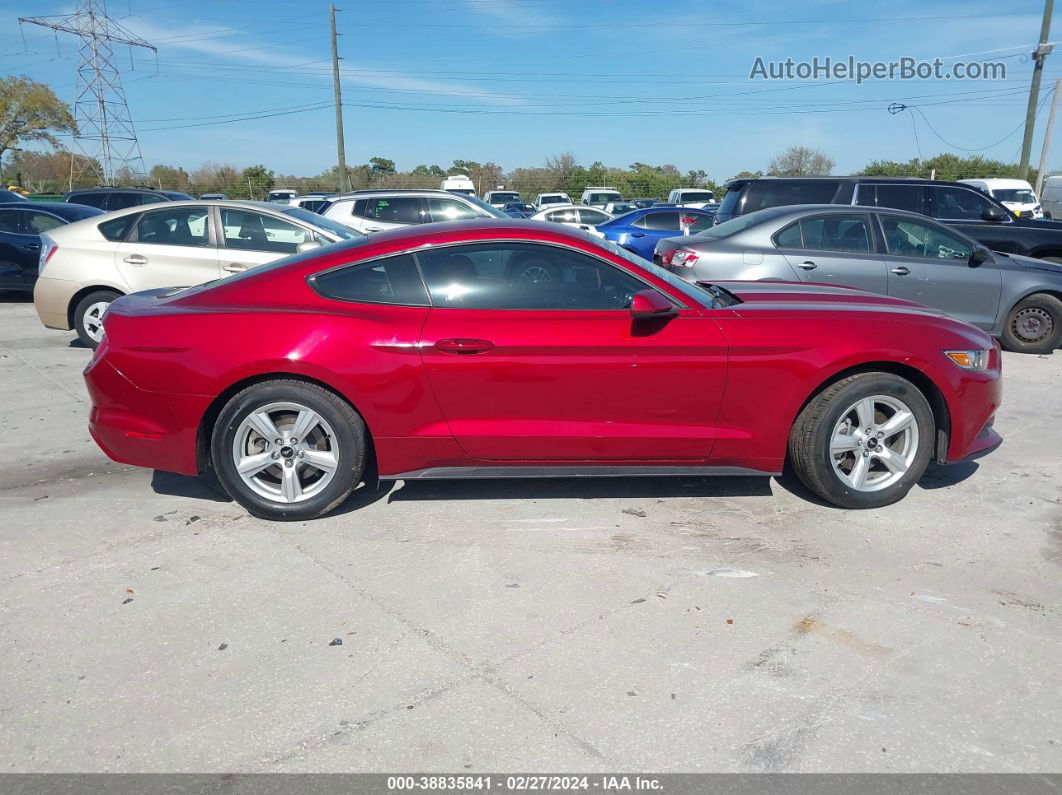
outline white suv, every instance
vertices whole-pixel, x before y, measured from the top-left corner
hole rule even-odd
[[[614,188],[604,187],[589,187],[584,190],[581,199],[581,204],[593,207],[603,208],[610,203],[623,201],[622,194]]]
[[[704,189],[675,189],[670,192],[667,202],[669,204],[684,207],[702,209],[707,205],[716,203],[715,195],[712,191]]]
[[[323,212],[324,216],[364,233],[369,233],[411,225],[425,223],[486,218],[501,218],[511,220],[510,216],[473,196],[467,196],[440,190],[367,190],[331,197],[332,202]]]
[[[567,193],[557,192],[551,193],[539,193],[533,203],[537,211],[551,206],[572,205],[572,201]]]

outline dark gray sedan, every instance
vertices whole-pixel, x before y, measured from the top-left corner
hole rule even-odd
[[[751,280],[805,281],[847,286],[903,298],[940,309],[997,336],[1008,349],[1028,353],[1050,353],[1062,342],[1062,266],[1044,260],[992,252],[956,230],[917,213],[874,207],[823,205],[797,205],[757,211],[714,226],[694,236],[662,239],[655,248],[654,261],[688,281]]]

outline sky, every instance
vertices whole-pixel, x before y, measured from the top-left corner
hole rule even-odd
[[[420,164],[448,166],[456,159],[493,161],[506,168],[542,165],[546,157],[570,151],[582,162],[624,167],[635,161],[704,170],[717,182],[744,170],[763,170],[775,154],[794,144],[817,148],[836,160],[835,173],[850,173],[877,159],[904,160],[946,152],[980,154],[1009,162],[1017,161],[1043,0],[895,0],[711,3],[700,0],[350,0],[337,3],[347,162],[359,165],[374,156],[390,158],[404,171]],[[261,162],[279,174],[316,175],[335,165],[336,153],[327,3],[319,0],[106,0],[109,16],[159,50],[118,47],[115,54],[146,164],[180,165],[191,171],[208,161],[243,166]],[[23,74],[46,83],[65,101],[74,101],[78,48],[73,36],[18,23],[17,17],[69,14],[75,0],[0,0],[0,74]],[[848,59],[867,61],[942,58],[944,65],[991,60],[1006,64],[1006,80],[779,80],[750,80],[755,60]],[[1054,80],[1062,77],[1062,47],[1046,61],[1032,164],[1037,163]],[[1062,166],[1062,140],[1057,140],[1049,164]],[[890,114],[893,102],[909,109]],[[1057,13],[1053,32],[1062,40]]]

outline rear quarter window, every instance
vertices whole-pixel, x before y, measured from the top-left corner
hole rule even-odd
[[[313,286],[323,297],[346,301],[390,304],[410,306],[429,306],[429,301],[427,292],[413,257],[408,253],[339,268],[320,274],[311,279]]]
[[[104,222],[98,225],[99,232],[108,240],[117,242],[125,239],[134,223],[140,216],[136,213],[127,215]]]

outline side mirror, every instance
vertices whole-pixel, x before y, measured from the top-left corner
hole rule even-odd
[[[321,243],[315,240],[307,240],[297,245],[297,253],[305,253],[322,247]]]
[[[1007,219],[1008,213],[994,205],[988,205],[983,211],[981,216],[984,221],[997,223],[1002,222]]]
[[[671,317],[677,314],[675,306],[662,295],[654,290],[648,289],[635,293],[630,307],[630,311],[633,318],[638,319]]]
[[[971,254],[969,260],[969,265],[972,267],[976,267],[989,262],[993,261],[992,255],[988,249],[983,247],[976,247]]]

